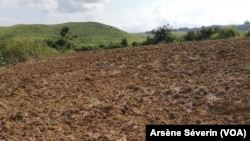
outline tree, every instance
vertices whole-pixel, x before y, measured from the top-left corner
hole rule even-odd
[[[73,48],[73,44],[70,41],[70,40],[69,36],[67,36],[69,32],[69,27],[63,27],[60,32],[61,37],[57,39],[51,40],[52,39],[46,40],[47,45],[51,47],[56,48],[58,50],[72,49]],[[77,38],[77,36],[74,37]]]
[[[187,32],[188,33],[184,36],[184,40],[189,41],[197,40],[198,38],[198,37],[197,33],[193,31],[191,31]]]
[[[172,41],[171,36],[171,28],[169,24],[165,25],[161,27],[159,27],[156,29],[152,30],[152,34],[154,34],[154,41],[157,45],[157,43],[165,41],[166,42],[170,42]]]
[[[203,39],[209,39],[213,33],[214,33],[213,28],[207,27],[202,27],[202,29],[200,31],[200,37],[201,41]]]
[[[126,38],[125,38],[121,40],[121,45],[124,47],[128,46],[128,43]]]
[[[64,27],[61,29],[61,33],[60,33],[62,37],[64,37],[68,34],[69,30],[69,27]]]

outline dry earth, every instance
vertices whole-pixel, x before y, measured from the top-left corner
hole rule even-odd
[[[141,141],[145,140],[145,125],[152,124],[250,124],[250,39],[236,39],[234,40],[225,40],[194,42],[172,44],[132,48],[92,51],[62,55],[6,67],[0,71],[0,140],[13,141],[26,141],[81,140]]]

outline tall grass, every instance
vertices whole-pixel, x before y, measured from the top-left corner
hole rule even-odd
[[[9,64],[15,64],[21,62],[25,62],[34,59],[40,58],[54,54],[58,53],[57,52],[55,49],[48,47],[46,43],[44,41],[40,40],[24,40],[20,41],[16,40],[0,40],[0,66],[6,65]]]

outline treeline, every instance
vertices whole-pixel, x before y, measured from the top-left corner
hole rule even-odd
[[[187,32],[187,34],[183,36],[185,42],[186,41],[192,41],[196,40],[196,41],[200,40],[215,39],[225,39],[229,38],[240,37],[240,32],[236,30],[236,29],[232,27],[220,28],[214,28],[208,27],[210,28],[203,28],[199,31],[191,31]]]
[[[220,25],[212,25],[207,27],[210,28],[223,28],[228,27],[228,26],[233,27],[240,31],[248,31],[246,30],[250,29],[250,21],[245,21],[244,24],[238,25],[225,25],[227,26]],[[203,28],[204,28],[204,26],[202,27],[196,27],[192,28],[184,27],[176,29],[172,29],[173,32],[185,32],[194,31],[198,31],[202,29]]]
[[[244,32],[238,30],[234,27],[226,27],[222,28],[216,27],[203,27],[199,30],[195,31],[190,31],[182,35],[174,35],[170,26],[171,25],[164,25],[164,26],[156,28],[150,32],[151,36],[148,36],[147,39],[142,45],[146,45],[164,43],[182,42],[189,41],[194,41],[207,40],[224,39],[233,38],[246,37],[250,37],[250,30],[244,33]]]

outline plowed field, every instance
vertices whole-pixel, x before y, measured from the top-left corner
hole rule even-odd
[[[17,141],[74,140],[141,141],[145,140],[145,125],[151,124],[250,124],[250,39],[236,39],[234,40],[223,40],[181,43],[120,49],[92,51],[62,55],[6,67],[0,70],[0,140]]]

